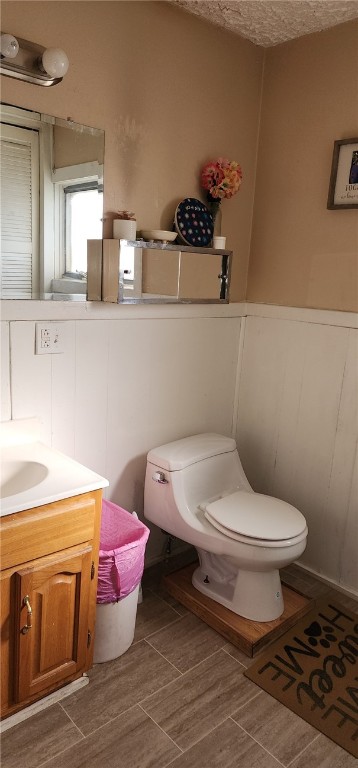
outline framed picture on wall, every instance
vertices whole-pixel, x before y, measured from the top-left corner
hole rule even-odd
[[[334,146],[329,190],[327,206],[328,209],[345,209],[358,207],[358,138],[353,138],[334,141]]]

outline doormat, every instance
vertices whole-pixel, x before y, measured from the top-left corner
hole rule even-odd
[[[334,600],[328,598],[317,601],[316,606],[268,648],[244,674],[272,696],[354,756],[358,758],[358,615],[352,613]]]

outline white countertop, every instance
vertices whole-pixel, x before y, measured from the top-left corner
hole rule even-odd
[[[0,493],[1,503],[1,517],[24,510],[43,505],[105,487],[109,485],[107,480],[76,461],[40,442],[35,441],[22,444],[1,445],[1,489]]]

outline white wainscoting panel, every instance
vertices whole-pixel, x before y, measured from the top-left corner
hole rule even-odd
[[[121,319],[61,320],[64,348],[63,354],[35,355],[35,321],[11,321],[11,369],[13,418],[36,416],[44,423],[46,442],[106,477],[111,484],[105,492],[108,498],[143,517],[143,496],[146,455],[149,449],[167,441],[198,432],[215,431],[230,435],[232,430],[240,325],[241,317],[125,318]],[[152,532],[147,548],[147,560],[162,556],[165,539],[157,529]]]
[[[358,468],[357,450],[358,416],[357,330],[350,327],[352,318],[343,312],[325,319],[324,313],[275,308],[255,305],[252,316],[247,304],[247,316],[242,323],[239,310],[235,316],[203,316],[189,308],[187,316],[177,313],[163,317],[147,308],[145,314],[124,312],[117,318],[110,313],[87,320],[84,315],[67,320],[61,314],[65,342],[63,355],[35,355],[35,319],[2,322],[2,420],[36,416],[43,421],[46,441],[109,479],[110,484],[105,496],[142,516],[144,475],[147,450],[157,445],[195,432],[210,431],[232,434],[232,419],[243,466],[254,489],[290,501],[306,515],[309,529],[308,546],[300,562],[315,572],[349,589],[358,590]],[[152,532],[147,549],[149,560],[163,554],[164,539],[158,530]],[[241,324],[244,331],[238,344]]]
[[[127,509],[134,510],[142,517],[144,482],[147,451],[159,445],[197,432],[216,431],[231,435],[240,320],[199,318],[176,320],[126,320],[119,323],[111,322],[109,335],[107,476],[110,482],[110,496]],[[147,547],[147,557],[151,559],[163,553],[165,540],[160,531],[153,529]]]
[[[51,355],[51,420],[52,446],[72,458],[76,458],[75,451],[75,404],[76,382],[75,374],[76,368],[76,346],[75,342],[76,330],[76,324],[73,320],[60,323],[64,353]]]
[[[87,320],[89,321],[76,321],[75,397],[75,412],[74,416],[75,436],[75,459],[107,478],[107,430],[111,430],[111,416],[108,412],[108,349],[109,321]],[[120,356],[120,348],[116,352]]]
[[[5,421],[11,419],[11,404],[10,381],[10,352],[9,329],[9,323],[1,320],[0,327],[1,337],[0,341],[1,345],[1,403],[0,420]]]
[[[348,328],[271,318],[247,317],[239,392],[239,402],[236,435],[243,466],[254,489],[286,500],[302,511],[307,520],[309,531],[307,548],[301,561],[313,570],[349,588],[358,589],[355,554],[353,558],[354,541],[357,550],[357,495],[353,498],[354,467],[357,445],[357,380],[356,331]]]
[[[10,323],[11,371],[12,419],[19,419],[37,417],[42,422],[44,429],[44,438],[47,444],[51,445],[52,419],[52,395],[51,391],[52,375],[52,355],[35,355],[35,322],[28,322],[16,321]]]
[[[327,517],[335,524],[338,538],[344,538],[337,563],[337,568],[343,583],[357,588],[358,582],[358,331],[350,329],[349,333],[347,355],[343,381],[342,393],[337,425],[337,430],[327,506]],[[342,508],[348,510],[344,523],[339,516],[339,512]],[[337,549],[332,545],[332,554]],[[341,532],[341,524],[344,530]]]

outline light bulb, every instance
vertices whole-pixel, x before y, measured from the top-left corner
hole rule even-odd
[[[0,41],[1,49],[1,57],[11,58],[15,58],[18,53],[19,49],[19,44],[17,40],[13,35],[5,33],[1,33],[1,43]]]
[[[65,52],[58,48],[47,48],[44,52],[42,56],[42,64],[44,69],[46,73],[52,77],[63,77],[67,72],[69,65],[69,61],[67,56]]]

